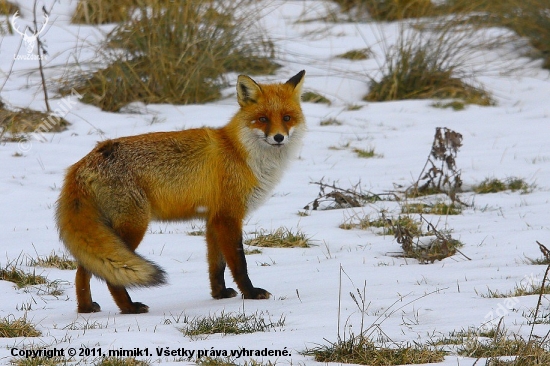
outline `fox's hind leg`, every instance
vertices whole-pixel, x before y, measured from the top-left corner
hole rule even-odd
[[[129,248],[133,251],[137,248],[144,236],[148,225],[148,220],[145,220],[145,214],[140,221],[140,215],[137,215],[130,220],[123,221],[118,225],[113,225],[113,229]],[[107,283],[108,288],[115,302],[123,314],[132,314],[147,313],[149,308],[148,306],[139,302],[133,302],[125,287],[121,286],[117,286]]]
[[[127,291],[124,287],[120,286],[115,286],[107,283],[108,288],[114,300],[120,309],[122,314],[132,314],[147,313],[149,308],[148,306],[139,302],[133,302]]]
[[[77,299],[77,303],[78,305],[77,309],[79,313],[85,313],[98,312],[101,310],[99,304],[92,301],[90,286],[91,273],[84,268],[80,265],[78,265],[76,274],[75,283]]]

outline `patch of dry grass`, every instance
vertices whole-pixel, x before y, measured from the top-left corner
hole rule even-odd
[[[462,213],[462,206],[456,203],[437,202],[433,204],[421,203],[407,203],[401,206],[402,213],[407,214],[422,214],[445,215],[458,215]]]
[[[311,244],[311,239],[306,234],[299,230],[295,232],[285,227],[281,227],[277,229],[270,231],[263,230],[253,233],[253,237],[245,240],[244,244],[258,247],[281,248],[308,248]]]
[[[64,366],[69,365],[68,360],[63,357],[48,357],[41,356],[37,357],[33,357],[27,358],[21,357],[10,360],[10,365],[17,366]]]
[[[131,102],[184,104],[209,102],[220,98],[222,88],[226,86],[224,74],[231,71],[254,75],[271,73],[279,66],[271,61],[274,56],[274,45],[264,36],[247,10],[236,12],[253,3],[249,0],[240,0],[235,2],[213,2],[207,1],[171,2],[167,1],[144,3],[139,2],[134,11],[135,15],[129,20],[117,26],[108,36],[102,47],[103,60],[109,65],[93,72],[78,71],[66,77],[60,91],[66,94],[72,87],[83,96],[82,101],[95,105],[106,111],[118,111]]]
[[[384,156],[375,152],[375,148],[371,147],[369,148],[364,149],[358,148],[353,148],[352,151],[360,158],[373,158],[377,157],[379,158]]]
[[[0,268],[0,280],[12,282],[16,284],[18,288],[22,288],[27,286],[47,284],[48,280],[44,277],[40,275],[37,275],[33,270],[33,273],[27,273],[19,269],[12,265],[9,265],[4,268]]]
[[[402,34],[396,46],[388,49],[385,56],[385,65],[382,77],[378,80],[371,80],[369,93],[363,99],[367,101],[384,101],[414,99],[459,99],[468,104],[476,104],[486,106],[494,105],[494,102],[485,90],[467,83],[458,76],[458,61],[452,62],[452,55],[455,51],[450,48],[452,43],[451,39],[440,38],[439,43],[429,42],[421,42],[417,39]]]
[[[39,294],[42,293],[56,297],[61,295],[63,291],[60,287],[61,281],[56,280],[52,281],[48,280],[46,277],[36,274],[36,271],[26,272],[16,267],[13,262],[7,264],[4,268],[0,268],[0,280],[12,282],[19,288],[25,288],[31,286],[35,286]]]
[[[194,337],[201,335],[215,334],[218,333],[225,335],[230,334],[245,334],[257,332],[265,332],[275,328],[283,327],[285,323],[285,319],[282,315],[277,321],[272,321],[269,315],[262,312],[257,312],[249,314],[241,313],[226,313],[222,311],[220,315],[210,315],[201,317],[191,318],[186,317],[183,321],[186,325],[181,331],[185,336]]]
[[[464,245],[460,241],[455,239],[447,232],[440,231],[420,214],[421,219],[426,222],[427,228],[426,232],[422,231],[420,235],[416,232],[409,229],[409,226],[405,226],[398,221],[392,221],[391,225],[397,242],[401,245],[403,253],[397,255],[407,258],[413,258],[417,260],[421,263],[433,263],[437,260],[442,260],[458,253],[462,254],[465,258],[470,259],[463,254],[458,249]]]
[[[421,364],[442,362],[446,353],[436,347],[416,343],[410,344],[392,344],[391,346],[379,345],[364,336],[353,336],[346,340],[342,340],[313,348],[305,351],[304,354],[313,356],[317,362],[333,362],[374,366],[383,366],[413,364]]]
[[[13,3],[6,0],[0,0],[0,15],[7,15],[11,16],[12,15],[17,11],[20,9],[14,4]]]
[[[357,61],[364,60],[368,59],[372,57],[372,51],[368,48],[365,48],[361,49],[357,49],[351,50],[339,55],[337,55],[338,58],[347,59],[353,61]]]
[[[151,0],[120,0],[115,2],[107,0],[79,0],[76,9],[71,19],[72,23],[79,24],[95,24],[116,23],[125,21],[129,19],[132,11],[139,5],[148,5],[155,2]]]
[[[30,133],[59,132],[66,130],[69,123],[64,118],[60,118],[46,113],[25,108],[13,110],[9,109],[0,101],[0,141],[10,141],[15,142],[20,140]]]
[[[27,320],[26,317],[20,318],[16,318],[12,315],[0,319],[0,338],[30,337],[37,337],[41,335],[41,332],[36,329],[34,325]]]
[[[390,21],[421,17],[431,14],[435,7],[430,0],[334,0],[341,6],[344,11],[356,13],[360,17],[369,17],[375,20],[382,21]]]
[[[527,38],[537,52],[531,56],[543,58],[543,68],[550,68],[550,3],[546,0],[503,0],[497,1],[475,0],[449,0],[435,3],[429,0],[335,0],[341,7],[343,11],[351,15],[354,20],[364,20],[370,18],[380,21],[388,21],[401,20],[407,18],[419,18],[447,16],[451,15],[448,25],[449,27],[469,25],[479,28],[483,27],[500,26],[509,28],[521,37]],[[486,97],[482,98],[488,101]]]
[[[474,192],[480,194],[495,193],[503,191],[510,190],[513,192],[520,191],[525,194],[530,192],[533,190],[533,186],[527,183],[524,179],[515,177],[511,177],[504,180],[505,181],[495,178],[487,178],[483,180],[480,184],[473,187]]]
[[[320,104],[325,104],[330,105],[331,103],[329,99],[320,94],[316,92],[310,91],[306,91],[302,93],[302,101],[305,102]]]
[[[548,341],[544,339],[533,339],[529,340],[515,334],[508,338],[505,334],[499,334],[492,338],[486,339],[475,337],[470,338],[463,343],[459,348],[458,355],[477,358],[488,358],[486,365],[491,366],[541,366],[550,364],[550,353],[548,350]],[[515,356],[514,359],[504,360],[499,358],[503,356]]]
[[[388,218],[385,214],[381,214],[377,219],[373,219],[368,215],[361,216],[357,215],[345,220],[339,227],[344,230],[359,229],[363,230],[376,229],[376,233],[380,235],[395,235],[395,230],[397,224],[402,228],[404,228],[415,237],[423,236],[422,229],[422,222],[416,219],[411,215],[400,215],[396,218]]]
[[[37,259],[31,258],[28,260],[27,265],[32,266],[36,266],[50,268],[56,268],[64,270],[75,270],[77,267],[77,262],[69,257],[64,252],[61,257],[53,251],[50,255],[36,258]]]
[[[343,123],[339,120],[335,118],[329,118],[325,119],[320,122],[320,126],[341,126]]]
[[[139,360],[135,358],[131,357],[104,357],[98,362],[94,363],[94,366],[148,366],[152,364],[147,361]]]
[[[538,52],[531,55],[531,56],[543,58],[543,68],[550,68],[550,3],[546,0],[511,0],[489,1],[449,0],[446,5],[441,7],[441,11],[447,13],[465,13],[476,14],[470,18],[470,23],[480,27],[493,26],[501,26],[506,27],[512,30],[521,37],[525,37]]]

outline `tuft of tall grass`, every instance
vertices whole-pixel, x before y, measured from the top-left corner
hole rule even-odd
[[[302,95],[302,100],[303,102],[307,102],[319,104],[325,104],[330,105],[331,103],[329,99],[318,93],[311,91],[305,91]]]
[[[18,141],[23,138],[25,138],[25,135],[34,132],[57,132],[64,131],[70,123],[63,118],[56,117],[57,123],[51,125],[51,118],[48,113],[37,111],[31,109],[25,108],[14,110],[8,109],[0,100],[0,141]],[[47,128],[47,131],[43,131],[43,127],[52,126]]]
[[[26,317],[16,319],[14,316],[9,316],[0,319],[0,338],[28,337],[37,337],[41,335],[41,332],[37,330],[33,324],[27,321]]]
[[[139,360],[133,357],[117,357],[112,356],[103,358],[98,362],[93,364],[96,366],[148,366],[152,364],[149,361]]]
[[[458,354],[464,356],[479,358],[488,358],[486,365],[495,366],[513,365],[518,366],[537,366],[548,365],[550,361],[550,353],[548,350],[548,342],[545,338],[535,339],[525,339],[517,334],[512,338],[508,338],[503,335],[499,335],[489,340],[481,340],[477,338],[472,338],[459,347]],[[498,359],[503,356],[515,356],[513,360],[504,360]]]
[[[531,44],[540,53],[534,56],[543,58],[543,68],[550,68],[550,3],[546,0],[506,0],[494,1],[448,0],[445,5],[441,6],[442,10],[448,12],[467,12],[478,15],[471,18],[471,23],[481,26],[501,26],[506,27],[512,30],[521,37],[527,38]]]
[[[332,118],[323,119],[325,120],[320,121],[320,126],[341,126],[343,123],[339,120],[335,118],[331,117]]]
[[[38,275],[33,271],[33,273],[26,273],[12,265],[9,265],[4,268],[0,268],[0,280],[9,281],[15,283],[20,289],[27,286],[47,284],[48,280],[44,276]]]
[[[401,212],[405,214],[422,214],[445,215],[458,215],[462,213],[462,206],[456,203],[437,202],[433,204],[421,203],[406,203],[401,206]]]
[[[7,264],[4,268],[0,268],[0,280],[12,282],[20,289],[30,286],[37,286],[38,292],[57,297],[61,295],[64,291],[60,288],[61,282],[57,280],[53,281],[48,280],[45,276],[37,275],[34,270],[32,273],[23,271],[15,266],[13,262]]]
[[[258,232],[253,233],[255,237],[244,240],[244,244],[258,247],[297,248],[308,248],[311,244],[311,239],[304,233],[298,229],[296,233],[285,227],[281,227],[270,232],[262,229]]]
[[[283,327],[285,323],[285,319],[282,315],[277,321],[272,321],[269,315],[267,320],[263,312],[256,312],[251,314],[239,313],[226,313],[222,311],[220,315],[210,315],[202,317],[190,318],[185,318],[186,327],[180,330],[186,336],[192,337],[200,335],[220,333],[224,335],[231,334],[244,334],[258,332],[266,332],[272,329]]]
[[[383,156],[375,152],[375,148],[371,147],[366,149],[354,148],[352,150],[355,154],[356,152],[357,157],[362,158],[370,158],[381,157]]]
[[[21,357],[15,358],[9,361],[11,366],[64,366],[68,365],[67,359],[63,357],[51,357],[39,356],[37,357],[27,358]]]
[[[539,366],[548,365],[550,361],[549,341],[547,337],[534,337],[524,338],[523,336],[509,332],[499,323],[498,327],[494,328],[488,328],[485,326],[479,329],[471,328],[451,332],[448,337],[443,338],[433,343],[438,346],[451,345],[454,352],[456,352],[459,356],[477,358],[486,358],[485,366]]]
[[[277,360],[273,362],[269,360],[265,361],[259,361],[252,359],[247,360],[243,363],[234,358],[228,357],[204,357],[193,361],[199,366],[275,366],[279,364]]]
[[[363,365],[378,366],[435,363],[444,361],[445,351],[425,345],[416,343],[412,344],[395,344],[391,347],[387,347],[383,345],[378,345],[368,338],[362,335],[357,336],[350,336],[349,339],[340,339],[336,342],[326,345],[322,345],[312,349],[306,350],[303,354],[314,356],[316,362],[327,362],[350,363]]]
[[[82,101],[95,105],[106,111],[115,111],[132,102],[184,104],[209,102],[219,98],[221,89],[226,85],[223,75],[228,72],[240,72],[250,74],[270,74],[279,66],[271,61],[275,52],[273,43],[263,35],[246,9],[251,0],[240,0],[235,2],[186,1],[138,2],[132,18],[117,26],[108,36],[102,48],[104,61],[107,66],[92,72],[81,72],[67,77],[60,91],[67,94],[72,86],[83,96]]]
[[[365,60],[371,58],[373,54],[371,50],[368,48],[364,48],[362,49],[355,49],[351,50],[339,55],[337,55],[338,58],[347,59],[353,61]]]
[[[550,294],[550,287],[540,285],[533,283],[525,284],[521,283],[516,285],[514,289],[510,291],[506,292],[502,292],[498,290],[494,290],[488,289],[488,292],[485,294],[480,294],[481,297],[488,298],[513,298],[521,296],[528,296],[540,294]]]
[[[14,4],[6,0],[0,0],[0,15],[13,15],[18,9],[18,7]]]
[[[342,10],[351,15],[356,20],[363,20],[368,17],[380,21],[393,21],[409,18],[436,17],[452,15],[454,25],[470,25],[476,27],[500,26],[509,28],[521,37],[526,37],[539,53],[533,56],[543,58],[543,68],[550,68],[550,3],[546,0],[501,0],[497,1],[477,0],[450,0],[442,1],[418,0],[333,0],[340,5]]]
[[[443,109],[447,108],[451,108],[455,111],[460,111],[465,109],[465,105],[464,102],[463,102],[455,100],[454,101],[446,102],[436,102],[431,105],[432,107],[437,108]]]
[[[369,93],[363,99],[367,101],[384,101],[414,99],[460,99],[467,103],[477,104],[486,106],[495,104],[487,91],[467,83],[460,78],[462,62],[459,54],[460,50],[453,48],[453,36],[446,34],[433,41],[422,40],[419,35],[402,31],[396,45],[387,49],[385,55],[385,66],[380,80],[371,80]]]
[[[64,270],[73,270],[77,268],[77,262],[69,257],[64,253],[61,257],[53,251],[50,255],[36,258],[37,259],[31,258],[27,261],[27,266],[35,266],[56,268]]]
[[[366,16],[367,13],[372,19],[379,21],[390,21],[421,17],[431,14],[433,12],[434,6],[430,0],[334,0],[341,5],[343,11],[352,11],[361,16]]]
[[[533,190],[534,186],[527,183],[523,178],[513,177],[509,177],[503,181],[497,178],[487,178],[483,180],[480,184],[473,187],[474,192],[480,194],[495,193],[508,190],[511,190],[512,192],[519,191],[524,194],[531,192]]]
[[[378,219],[371,219],[369,215],[365,215],[362,217],[358,215],[355,215],[345,221],[338,227],[345,230],[358,229],[364,230],[373,229],[382,229],[375,232],[380,235],[395,235],[396,233],[395,229],[398,225],[402,230],[405,229],[413,236],[418,237],[425,235],[422,232],[422,222],[418,220],[414,219],[412,215],[400,215],[396,218],[391,219],[386,217],[383,213]]]
[[[77,5],[76,9],[71,19],[72,23],[79,24],[101,24],[122,22],[128,20],[131,16],[131,11],[140,4],[150,5],[153,4],[153,0],[121,0],[114,2],[107,0],[80,0]]]

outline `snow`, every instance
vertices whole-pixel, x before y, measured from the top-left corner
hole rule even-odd
[[[98,141],[127,135],[225,124],[238,107],[233,87],[225,91],[226,98],[212,104],[183,106],[134,104],[142,113],[107,113],[86,104],[74,103],[65,118],[73,124],[63,133],[45,134],[47,141],[34,140],[23,153],[17,142],[0,145],[0,192],[2,212],[0,223],[0,267],[17,262],[20,268],[60,281],[64,294],[56,298],[35,288],[17,289],[10,282],[0,281],[0,318],[26,316],[44,334],[37,338],[0,338],[0,364],[9,363],[12,348],[81,348],[123,349],[148,348],[152,356],[141,358],[165,364],[183,364],[175,356],[156,357],[156,347],[191,350],[288,349],[292,356],[251,358],[283,364],[318,364],[300,351],[338,339],[337,326],[340,317],[340,335],[359,330],[362,315],[348,293],[365,288],[368,308],[364,317],[365,324],[377,323],[393,341],[425,341],[458,330],[474,327],[503,316],[507,329],[526,336],[530,329],[526,315],[536,307],[537,296],[500,299],[482,297],[490,291],[508,292],[527,280],[541,281],[546,267],[527,264],[526,258],[541,257],[536,241],[550,245],[550,150],[548,128],[550,121],[550,87],[548,71],[524,60],[524,69],[504,74],[489,68],[479,79],[496,98],[497,107],[468,106],[462,111],[433,108],[429,100],[366,103],[361,98],[368,91],[365,74],[374,75],[381,64],[380,37],[395,38],[397,26],[354,23],[296,22],[304,17],[317,19],[334,5],[317,1],[261,1],[262,23],[277,48],[282,67],[275,76],[255,77],[259,82],[283,81],[300,70],[306,69],[305,90],[317,91],[331,99],[331,106],[303,103],[308,128],[303,147],[269,200],[245,220],[245,233],[283,227],[303,231],[314,240],[314,247],[295,249],[266,249],[247,257],[251,281],[274,294],[269,301],[210,298],[204,237],[186,235],[201,223],[153,223],[137,252],[161,265],[168,272],[169,284],[163,287],[130,291],[133,299],[151,306],[148,314],[121,315],[102,281],[92,280],[92,294],[102,308],[101,313],[77,315],[74,290],[74,271],[26,266],[26,258],[64,253],[52,216],[66,168],[84,156]],[[308,217],[297,214],[318,195],[318,186],[309,183],[323,180],[348,189],[359,182],[364,190],[379,193],[410,185],[418,176],[426,160],[436,127],[447,127],[463,134],[464,140],[456,161],[466,187],[490,178],[519,177],[536,186],[531,193],[510,192],[480,195],[465,193],[460,197],[474,205],[456,216],[427,216],[439,228],[452,230],[452,236],[466,245],[460,250],[472,260],[459,255],[426,265],[391,255],[401,249],[392,236],[382,236],[368,230],[342,230],[338,226],[351,216],[371,213],[375,218],[382,209],[397,216],[400,206],[395,202],[377,202],[358,209],[312,211]],[[48,78],[59,76],[67,63],[94,61],[96,44],[113,25],[97,27],[71,25],[68,20],[76,1],[56,1],[45,36],[50,55],[46,63]],[[11,75],[0,95],[11,106],[44,109],[36,61],[12,60],[22,37],[7,34],[0,43],[0,67],[3,80],[14,63]],[[275,321],[284,316],[285,325],[269,332],[235,335],[214,335],[190,339],[181,334],[184,315],[191,318],[222,313],[265,313]],[[378,59],[351,62],[334,57],[346,51],[373,45]],[[374,148],[379,158],[359,159],[350,148],[332,149],[349,143],[351,147]],[[441,365],[474,365],[475,359],[449,354]],[[24,21],[30,20],[30,2],[19,1]],[[332,116],[342,122],[342,126],[320,126],[320,122]],[[550,326],[536,325],[535,334],[545,335]],[[543,312],[548,311],[548,299],[543,300]],[[51,105],[62,102],[52,95]],[[347,110],[350,105],[362,106],[357,110]],[[227,273],[228,286],[235,287]]]

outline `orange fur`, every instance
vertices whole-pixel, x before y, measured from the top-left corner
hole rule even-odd
[[[240,76],[237,83],[237,93],[240,109],[226,126],[218,129],[204,128],[173,132],[154,133],[108,140],[98,144],[89,154],[69,168],[57,206],[56,217],[61,239],[79,264],[75,281],[79,313],[100,311],[99,305],[92,301],[89,283],[92,274],[106,281],[113,298],[123,313],[140,313],[148,311],[147,305],[132,301],[125,287],[162,285],[166,281],[163,269],[133,252],[141,241],[151,220],[177,221],[198,218],[206,220],[209,271],[212,297],[217,298],[234,297],[237,291],[225,286],[224,271],[227,263],[244,298],[261,299],[271,296],[266,290],[253,287],[247,273],[246,261],[242,247],[242,222],[247,213],[258,206],[268,195],[280,178],[290,157],[296,152],[306,125],[299,103],[304,74],[303,70],[285,83],[277,84],[258,84],[247,76]]]

